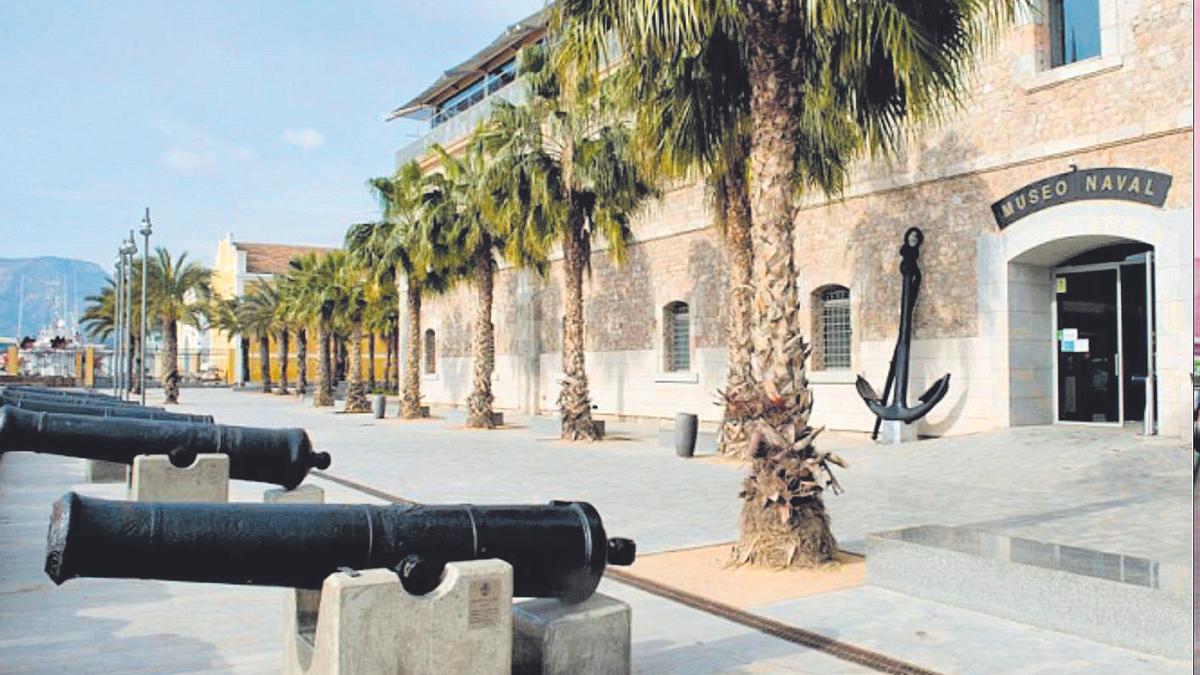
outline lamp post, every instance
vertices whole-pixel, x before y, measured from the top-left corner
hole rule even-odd
[[[129,238],[124,242],[125,264],[125,293],[123,306],[125,314],[125,332],[128,336],[132,336],[132,298],[133,262],[137,249],[132,229]],[[136,360],[132,344],[126,348],[126,368],[123,375],[125,394],[123,398],[127,399],[132,386],[132,367]],[[139,342],[138,353],[142,353],[143,347]]]
[[[112,363],[113,385],[113,395],[119,397],[121,393],[121,370],[123,366],[122,319],[122,295],[124,288],[124,245],[118,249],[118,255],[115,261],[116,281],[114,299],[114,322],[115,348]]]
[[[149,262],[149,240],[152,230],[149,207],[145,207],[145,216],[142,221],[143,228],[139,231],[143,235],[144,241],[142,275],[142,291],[141,306],[142,310],[141,325],[141,335],[142,353],[145,354],[145,344],[147,320],[147,270]],[[145,378],[145,363],[143,362],[140,369],[141,397],[141,402],[144,407],[146,401]]]

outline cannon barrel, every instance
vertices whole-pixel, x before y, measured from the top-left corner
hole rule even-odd
[[[158,409],[108,405],[102,402],[90,403],[78,403],[71,401],[58,402],[32,398],[20,398],[11,400],[0,394],[0,405],[38,412],[83,415],[106,418],[121,417],[154,420],[175,421],[212,424],[215,419],[210,415],[204,415],[166,412]]]
[[[104,399],[83,397],[59,396],[39,392],[19,391],[11,391],[6,389],[0,392],[0,401],[9,402],[26,400],[53,403],[60,405],[102,405],[110,407],[121,407],[140,410],[151,410],[164,412],[163,407],[143,406],[137,403],[122,401],[115,399]]]
[[[223,453],[229,456],[230,478],[273,483],[291,489],[300,484],[311,468],[326,469],[330,463],[329,454],[314,451],[305,431],[297,428],[277,429],[127,418],[100,419],[92,416],[29,411],[3,405],[0,409],[0,453],[14,451],[37,452],[132,464],[135,456],[143,454],[167,454],[175,466],[189,466],[199,453]]]
[[[131,578],[320,589],[326,577],[344,567],[356,570],[387,568],[397,572],[408,591],[420,595],[435,588],[446,562],[499,558],[513,566],[514,596],[552,597],[578,603],[593,594],[607,564],[629,565],[635,556],[635,543],[626,539],[607,539],[599,513],[588,503],[555,501],[545,505],[419,505],[148,503],[126,502],[84,497],[70,491],[54,504],[47,540],[45,571],[57,585],[76,577]]]
[[[127,403],[118,397],[93,391],[83,391],[71,389],[54,388],[25,385],[7,385],[1,389],[6,392],[20,392],[44,396],[82,398]]]

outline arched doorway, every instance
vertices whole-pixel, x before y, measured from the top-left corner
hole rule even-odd
[[[991,412],[1000,427],[1061,423],[1118,424],[1125,420],[1140,431],[1187,439],[1191,431],[1191,284],[1192,268],[1191,215],[1188,209],[1160,209],[1122,201],[1101,199],[1057,204],[1029,214],[977,239],[976,259],[982,357],[992,368],[985,378]],[[1106,337],[1093,338],[1087,326],[1086,344],[1078,344],[1082,327],[1064,322],[1081,320],[1080,312],[1101,312],[1093,318],[1111,327]],[[1099,400],[1083,401],[1083,386],[1092,387],[1092,376],[1117,390],[1104,390],[1104,411]],[[1145,365],[1140,358],[1125,361],[1131,351],[1143,348],[1133,331],[1145,332]],[[1064,346],[1070,355],[1112,350],[1107,362],[1090,356],[1064,356]],[[1060,307],[1059,290],[1062,277],[1065,281],[1068,306]],[[1091,288],[1098,297],[1075,296],[1074,290]],[[1121,342],[1116,350],[1105,344],[1093,345],[1092,340]],[[1148,293],[1150,302],[1135,303],[1132,296]],[[1073,407],[1066,400],[1069,387],[1074,387]],[[1109,270],[1089,277],[1071,275]],[[1072,372],[1075,379],[1071,385],[1063,378]],[[1115,310],[1119,292],[1123,312]],[[1064,339],[1072,334],[1075,339],[1064,345]],[[1074,327],[1075,333],[1058,334]],[[1060,323],[1059,310],[1066,309]]]

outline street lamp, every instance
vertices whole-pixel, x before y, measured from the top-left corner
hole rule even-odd
[[[123,306],[125,314],[125,334],[132,336],[132,297],[133,265],[134,255],[138,253],[132,229],[128,239],[124,241],[125,266],[125,293]],[[123,375],[125,394],[123,398],[128,399],[128,393],[132,385],[132,366],[135,362],[135,357],[131,343],[126,350],[126,368]],[[139,354],[144,353],[144,347],[139,344]]]
[[[152,230],[149,207],[146,207],[142,223],[143,227],[140,231],[144,238],[142,274],[142,294],[141,305],[142,309],[141,326],[142,353],[145,354],[145,344],[147,320],[147,274],[149,249],[149,240]],[[140,376],[141,402],[144,407],[146,401],[145,378],[145,363],[143,362],[140,369]]]
[[[115,260],[115,274],[114,320],[115,348],[112,362],[113,384],[113,396],[120,396],[123,345],[122,340],[122,295],[124,287],[124,245],[118,249],[118,255]]]

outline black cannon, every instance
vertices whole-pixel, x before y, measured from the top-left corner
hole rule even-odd
[[[57,585],[76,577],[133,578],[320,589],[326,576],[344,568],[356,570],[383,568],[395,570],[409,593],[424,594],[436,587],[447,562],[500,558],[513,566],[514,596],[558,598],[578,603],[594,593],[607,564],[632,565],[636,548],[630,539],[607,539],[600,516],[589,503],[556,501],[546,505],[477,506],[473,505],[213,504],[136,503],[89,498],[69,492],[55,503],[48,532],[45,571]]]
[[[110,407],[121,407],[142,410],[152,410],[162,412],[166,410],[160,407],[146,406],[130,401],[122,401],[118,399],[109,399],[80,396],[63,396],[35,391],[19,390],[13,390],[6,388],[0,391],[0,401],[9,402],[26,400],[38,401],[63,405],[89,406],[102,405]]]
[[[138,454],[168,454],[173,465],[180,467],[191,465],[199,453],[221,453],[229,455],[230,478],[278,484],[290,490],[300,484],[311,468],[325,469],[331,464],[329,454],[322,452],[314,452],[305,431],[297,428],[275,429],[126,418],[101,419],[91,416],[28,411],[4,405],[0,410],[0,453],[15,451],[36,452],[131,464]]]
[[[64,398],[81,398],[95,400],[100,400],[127,403],[118,397],[93,391],[87,391],[72,389],[55,388],[27,385],[7,385],[2,388],[3,392],[18,393],[23,393]]]
[[[120,417],[153,420],[176,421],[211,424],[215,419],[210,415],[205,415],[167,412],[159,409],[134,406],[109,405],[105,402],[85,403],[66,400],[61,401],[32,398],[20,398],[10,399],[0,393],[0,405],[8,406],[38,412],[83,415],[106,418]]]

